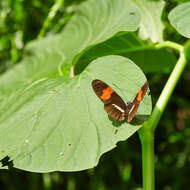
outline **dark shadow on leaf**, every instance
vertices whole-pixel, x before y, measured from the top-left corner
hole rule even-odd
[[[140,125],[144,123],[148,118],[150,115],[135,115],[135,116],[131,122],[129,123],[132,125]]]
[[[148,118],[150,115],[135,115],[135,116],[131,122],[129,123],[132,125],[140,125],[144,123]],[[122,121],[115,120],[115,119],[108,115],[109,120],[113,121],[112,122],[112,125],[114,125],[114,127],[120,127],[123,123],[127,122],[127,119],[126,119]]]
[[[36,54],[32,51],[27,49],[24,51],[24,55],[27,56],[34,56]]]
[[[125,119],[124,121],[120,121],[116,120],[110,116],[108,115],[109,120],[113,121],[112,122],[112,126],[113,124],[116,128],[117,127],[121,126],[125,121],[126,123]]]

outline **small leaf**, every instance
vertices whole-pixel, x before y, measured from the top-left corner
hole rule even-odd
[[[112,86],[125,101],[131,101],[136,95],[141,86],[147,81],[141,70],[130,60],[120,56],[106,56],[93,61],[81,74],[76,77],[71,79],[60,77],[42,80],[34,83],[27,88],[11,95],[8,100],[5,99],[2,103],[0,118],[0,150],[4,150],[4,154],[0,154],[0,160],[8,155],[13,162],[14,167],[30,171],[40,172],[61,171],[75,171],[82,170],[96,166],[101,155],[115,147],[117,142],[128,138],[143,125],[141,123],[134,123],[120,122],[116,124],[110,119],[104,110],[103,105],[92,90],[91,83],[93,79],[100,79]],[[136,117],[138,119],[151,114],[151,98],[147,93],[140,105]]]
[[[188,38],[190,38],[190,2],[186,2],[188,3],[184,3],[180,5],[179,5],[176,7],[170,12],[168,17],[171,24],[180,34]]]
[[[161,19],[161,15],[165,4],[163,0],[154,1],[152,0],[125,0],[128,2],[135,4],[139,9],[141,13],[141,18],[139,34],[143,40],[150,39],[153,43],[163,41],[163,33],[164,27]]]

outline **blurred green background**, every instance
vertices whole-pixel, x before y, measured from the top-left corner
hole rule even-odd
[[[77,172],[55,172],[48,174],[39,174],[22,171],[17,169],[3,170],[0,171],[0,187],[3,189],[13,190],[14,189],[56,189],[83,190],[87,189],[91,190],[118,189],[140,189],[142,184],[141,165],[141,146],[137,133],[124,142],[120,142],[115,149],[103,155],[97,167],[89,170]],[[189,66],[187,66],[161,119],[159,125],[156,130],[155,141],[155,165],[156,189],[170,190],[187,189],[189,185],[190,157],[190,128],[188,127],[190,124],[190,73]],[[50,9],[55,2],[52,0],[0,0],[0,74],[5,72],[16,64],[22,57],[24,48],[27,43],[37,38]],[[59,10],[48,29],[46,35],[59,33],[72,16],[78,4],[84,0],[65,0],[63,8]],[[153,104],[154,105],[169,75],[165,74],[155,73],[153,74],[146,74],[149,81]],[[164,23],[166,23],[165,38],[182,44],[187,40],[178,35],[167,22],[167,14],[171,9],[177,5],[178,1],[171,0],[166,2],[165,12],[163,14]]]

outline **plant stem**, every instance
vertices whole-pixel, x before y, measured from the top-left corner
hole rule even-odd
[[[183,46],[180,45],[173,42],[170,42],[166,41],[156,46],[157,48],[168,47],[178,50],[180,54],[179,58],[171,74],[170,75],[168,80],[158,100],[150,117],[148,123],[149,123],[149,127],[154,131],[163,113],[168,102],[175,87],[182,73],[187,62],[184,54],[184,50]]]
[[[47,30],[51,23],[51,22],[55,16],[57,12],[64,3],[64,0],[56,0],[55,4],[52,6],[46,19],[44,22],[44,23],[39,33],[38,38],[40,38],[44,36]]]
[[[142,128],[138,131],[141,142],[142,148],[142,156],[143,178],[143,190],[154,190],[155,188],[154,166],[154,132],[161,117],[169,100],[174,89],[184,69],[187,62],[185,55],[184,47],[180,45],[173,42],[166,41],[157,45],[156,44],[156,48],[162,48],[169,47],[178,50],[180,55],[178,60],[171,74],[170,75],[168,80],[157,102],[149,119],[144,123]]]
[[[139,134],[141,142],[142,150],[142,165],[143,173],[142,171],[143,181],[143,190],[154,190],[155,188],[155,184],[154,167],[154,132],[149,129],[149,128],[144,127],[139,130]]]

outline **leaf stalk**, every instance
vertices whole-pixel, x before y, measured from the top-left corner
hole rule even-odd
[[[151,115],[148,120],[144,123],[142,128],[138,131],[141,143],[142,149],[142,162],[143,186],[143,190],[154,190],[155,188],[154,164],[154,133],[160,119],[164,111],[169,100],[176,85],[186,65],[187,61],[185,54],[184,47],[179,44],[173,42],[167,41],[155,45],[157,49],[163,48],[167,48],[168,47],[177,50],[179,53],[179,58],[173,70],[170,75],[166,84],[162,91],[160,96],[155,106]]]

